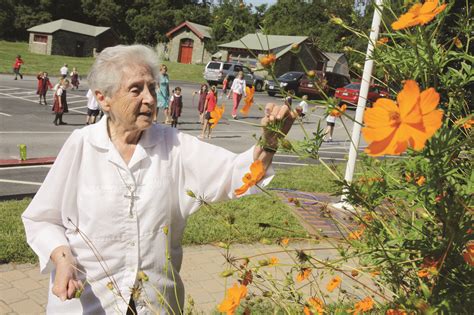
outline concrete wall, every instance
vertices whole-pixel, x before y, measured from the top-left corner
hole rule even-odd
[[[186,27],[184,27],[175,33],[173,38],[169,41],[168,47],[169,51],[168,52],[169,60],[174,62],[178,62],[180,45],[182,39],[193,39],[193,43],[192,64],[198,64],[207,63],[211,58],[211,54],[205,49],[203,41],[191,31]]]
[[[53,34],[53,42],[51,54],[57,55],[76,56],[76,42],[79,41],[83,42],[83,56],[93,56],[94,48],[98,48],[98,40],[94,37],[84,35],[65,31],[58,31]]]
[[[52,43],[53,36],[49,34],[34,33],[30,33],[29,36],[29,51],[33,53],[49,55],[51,55]],[[48,37],[47,42],[48,43],[44,43],[34,42],[34,36],[35,34],[40,35],[45,35]]]

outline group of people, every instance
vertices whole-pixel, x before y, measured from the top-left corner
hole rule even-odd
[[[76,91],[79,87],[79,74],[76,67],[73,67],[73,69],[70,74],[69,73],[69,72],[68,64],[65,63],[60,69],[60,76],[64,79],[66,79],[68,77],[68,73],[70,76],[71,80],[70,81],[71,87],[72,85],[71,89],[74,89],[75,87]]]

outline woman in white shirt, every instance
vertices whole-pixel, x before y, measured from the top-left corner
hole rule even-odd
[[[237,110],[239,105],[242,98],[246,96],[246,83],[244,79],[243,80],[244,75],[242,71],[240,71],[237,76],[233,81],[231,88],[228,95],[229,99],[232,92],[233,103],[233,107],[232,114],[233,119],[237,119]]]
[[[278,134],[266,131],[262,134],[265,147],[257,145],[238,155],[219,147],[203,142],[174,128],[152,123],[153,115],[156,110],[157,97],[158,57],[153,49],[141,45],[108,47],[96,59],[88,78],[89,85],[106,116],[97,123],[74,131],[63,147],[41,187],[22,216],[28,242],[39,258],[41,273],[51,273],[47,314],[124,314],[128,311],[135,313],[182,313],[184,301],[184,288],[179,273],[183,255],[181,242],[187,218],[199,208],[199,202],[188,194],[189,189],[197,196],[205,196],[208,202],[235,198],[234,190],[242,185],[242,178],[256,159],[261,160],[267,172],[260,185],[266,185],[272,177],[271,162],[278,143]],[[267,103],[261,125],[282,120],[282,132],[287,134],[297,114],[287,107]],[[79,298],[74,298],[76,290],[84,290]],[[144,275],[149,279],[148,284],[141,286]]]

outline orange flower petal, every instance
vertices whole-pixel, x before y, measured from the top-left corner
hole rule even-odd
[[[250,187],[246,184],[244,184],[244,185],[234,191],[235,195],[239,196],[240,195],[244,194]]]
[[[435,110],[428,114],[423,116],[423,124],[425,128],[426,134],[428,138],[432,136],[441,126],[442,124],[442,120],[444,112],[441,110]]]
[[[416,81],[411,80],[407,80],[405,83],[403,88],[397,96],[397,101],[399,105],[400,115],[402,120],[411,123],[415,123],[421,120],[421,115],[419,109],[418,102],[419,104],[420,91],[419,87]]]
[[[428,89],[423,91],[420,95],[420,105],[421,113],[424,115],[431,112],[431,111],[435,110],[439,103],[440,99],[440,95],[436,92],[434,88],[430,88]]]
[[[376,141],[380,141],[390,136],[395,130],[395,127],[370,128],[364,127],[363,129],[362,127],[362,132],[364,139],[368,142]]]
[[[256,160],[251,164],[250,169],[252,176],[252,178],[254,178],[256,182],[260,181],[263,177],[265,173],[265,172],[262,161],[260,160]]]

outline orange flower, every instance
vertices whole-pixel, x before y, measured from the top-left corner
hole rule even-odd
[[[407,28],[418,25],[424,25],[428,23],[433,20],[435,16],[442,12],[445,8],[446,4],[439,5],[439,0],[426,0],[423,4],[419,3],[414,4],[409,10],[408,12],[400,16],[398,20],[392,23],[391,27],[395,30],[399,30]]]
[[[276,61],[276,55],[272,54],[267,54],[269,55],[264,56],[259,59],[260,64],[264,67],[267,68],[271,67]]]
[[[474,241],[470,240],[466,245],[466,249],[461,253],[463,253],[463,257],[466,263],[470,265],[470,266],[474,266]]]
[[[387,37],[383,37],[379,39],[376,43],[378,45],[383,45],[389,42],[389,39]]]
[[[395,309],[389,309],[386,311],[386,315],[407,315],[407,312],[405,310]]]
[[[423,268],[418,271],[417,274],[419,278],[426,278],[430,276],[435,274],[437,271],[436,267],[426,267],[428,268]]]
[[[370,272],[371,277],[374,277],[380,275],[380,271],[375,270],[375,271]]]
[[[330,111],[330,115],[335,117],[339,117],[346,111],[347,107],[348,106],[344,104],[341,106],[337,106],[333,109]]]
[[[253,85],[252,88],[246,87],[246,96],[244,100],[244,104],[245,103],[243,107],[240,111],[242,114],[247,115],[250,109],[254,102],[254,98],[255,88]]]
[[[211,128],[215,128],[219,121],[222,117],[225,109],[225,107],[223,104],[221,107],[217,106],[214,109],[210,114],[211,118],[209,121],[212,125],[211,124]]]
[[[242,179],[244,184],[239,188],[235,190],[235,194],[238,196],[244,194],[250,187],[254,186],[262,179],[265,174],[265,170],[264,170],[262,161],[260,160],[256,160],[251,164],[250,169],[250,173],[246,173]]]
[[[397,97],[398,104],[392,100],[385,98],[379,98],[375,103],[373,107],[367,109],[364,118],[364,122],[365,126],[362,130],[363,136],[369,144],[365,151],[368,155],[377,156],[386,154],[399,155],[405,151],[409,146],[416,150],[421,150],[425,146],[425,142],[441,127],[442,121],[443,111],[436,108],[439,102],[440,96],[432,87],[420,93],[418,85],[414,80],[407,80],[402,90]]]
[[[299,273],[298,273],[296,278],[297,282],[301,282],[308,278],[311,273],[311,268],[302,268]]]
[[[285,247],[288,246],[289,242],[289,239],[287,238],[285,238],[281,240],[280,243],[281,245]]]
[[[364,232],[365,230],[365,226],[363,226],[358,230],[354,231],[350,233],[349,232],[348,239],[351,240],[359,240]]]
[[[224,312],[228,315],[232,315],[236,312],[235,311],[239,305],[242,298],[243,299],[247,294],[247,287],[244,285],[233,284],[235,285],[227,290],[227,294],[222,302],[218,307],[219,312]]]
[[[320,299],[315,297],[311,297],[310,299],[309,297],[308,304],[317,311],[318,314],[324,314],[324,304]]]
[[[305,305],[303,310],[304,314],[305,315],[313,315],[309,308],[306,306]]]
[[[278,258],[274,257],[271,257],[269,260],[269,266],[274,266],[278,264],[279,262]]]
[[[465,129],[471,129],[473,124],[474,124],[474,119],[471,119],[464,118],[457,120],[455,123],[455,125],[460,126]]]
[[[423,175],[419,177],[418,178],[416,182],[416,183],[418,186],[422,186],[426,181],[426,179]]]
[[[342,281],[342,279],[338,276],[336,276],[330,280],[326,287],[327,291],[331,292],[338,287],[339,287]]]
[[[369,311],[369,310],[373,309],[374,304],[373,300],[369,297],[367,297],[362,300],[356,303],[353,310],[348,310],[348,312],[352,312],[353,315],[358,314]]]

